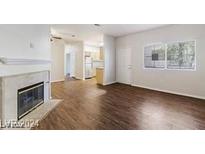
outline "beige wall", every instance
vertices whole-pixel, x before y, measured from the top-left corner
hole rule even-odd
[[[121,49],[131,48],[132,52],[132,84],[138,86],[144,87],[170,92],[181,94],[188,95],[201,98],[205,98],[205,81],[204,83],[205,75],[205,59],[204,61],[205,53],[205,25],[171,25],[166,27],[165,27],[145,32],[138,33],[122,37],[117,38],[116,43],[116,47],[117,51]],[[197,66],[196,71],[188,71],[180,70],[182,71],[172,70],[167,70],[147,69],[143,69],[143,46],[148,44],[162,42],[167,43],[165,42],[180,41],[182,40],[196,40],[196,62]]]
[[[52,59],[51,68],[51,81],[53,82],[60,81],[64,80],[64,42],[61,40],[57,40],[55,39],[51,44],[51,61]]]

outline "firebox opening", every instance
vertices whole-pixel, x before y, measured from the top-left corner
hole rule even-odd
[[[26,115],[34,109],[43,103],[44,103],[44,82],[42,82],[29,86],[25,87],[18,90],[18,120],[25,116]]]

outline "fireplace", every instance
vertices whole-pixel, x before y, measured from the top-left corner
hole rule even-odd
[[[18,100],[17,104],[18,108],[17,114],[18,112],[18,120],[20,119],[37,107],[44,102],[44,82],[42,82],[29,86],[23,88],[18,90]]]

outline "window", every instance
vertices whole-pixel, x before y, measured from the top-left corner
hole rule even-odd
[[[183,42],[171,43],[167,45],[167,68],[170,69],[195,69],[195,41],[189,41],[187,42]]]
[[[185,42],[179,42],[163,44],[157,44],[144,47],[144,68],[153,68],[172,69],[187,69],[194,70],[196,65],[195,58],[195,41],[187,41]]]
[[[144,67],[147,68],[165,68],[165,46],[162,44],[157,44],[159,45],[154,45],[146,46],[144,49]]]

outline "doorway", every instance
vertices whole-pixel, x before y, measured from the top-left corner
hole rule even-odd
[[[72,78],[75,77],[75,52],[70,51],[70,52],[65,53],[65,58],[64,69],[64,73],[65,77],[71,78],[70,77]]]

